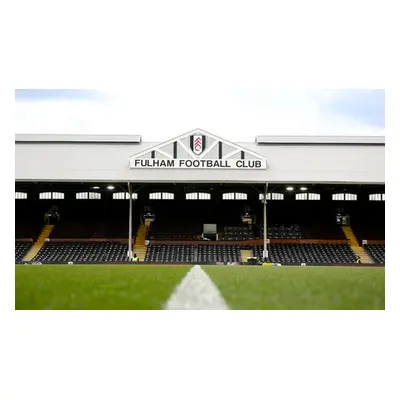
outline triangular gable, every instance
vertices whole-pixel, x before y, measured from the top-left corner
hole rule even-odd
[[[226,168],[223,165],[238,169],[246,168],[253,169],[263,169],[267,168],[267,161],[265,157],[255,152],[200,129],[196,129],[162,143],[158,144],[131,156],[130,161],[131,168],[138,168],[145,167],[145,163],[134,162],[138,159],[177,160],[231,160],[234,162],[214,163],[212,168],[219,168],[218,165],[222,168]],[[148,162],[148,167],[151,168],[150,163],[154,168],[159,165],[166,166],[172,168],[179,168],[177,165],[173,167],[171,166],[178,163],[173,161],[160,163]],[[212,165],[208,162],[200,161],[200,168],[210,168],[204,165]],[[187,168],[187,165],[193,164],[188,161],[185,166],[181,163],[181,168]],[[246,160],[246,162],[238,162],[234,160]],[[258,163],[249,162],[249,161],[259,161]],[[199,166],[199,161],[194,164]],[[250,167],[250,165],[256,165],[256,167]]]

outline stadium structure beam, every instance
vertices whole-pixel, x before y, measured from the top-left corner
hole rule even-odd
[[[267,238],[268,231],[267,226],[267,199],[268,187],[268,183],[266,183],[265,186],[263,201],[263,213],[264,237],[264,241],[263,246],[264,244],[263,254],[263,258],[268,258]]]
[[[129,228],[128,247],[128,257],[131,262],[132,259],[132,191],[131,187],[130,182],[128,182],[129,202]]]

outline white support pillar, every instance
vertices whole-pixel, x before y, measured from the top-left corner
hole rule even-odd
[[[263,202],[264,202],[263,206],[263,215],[264,235],[264,241],[263,258],[268,258],[267,237],[268,239],[267,233],[268,235],[267,218],[267,199],[268,187],[268,183],[266,183],[265,188]]]
[[[132,253],[132,192],[130,183],[128,182],[129,202],[129,228],[128,247],[128,256],[130,262],[133,256]]]

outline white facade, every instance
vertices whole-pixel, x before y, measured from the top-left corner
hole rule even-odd
[[[102,136],[96,135],[16,135],[16,148],[15,181],[90,182],[184,182],[298,183],[334,183],[385,184],[385,149],[383,136],[375,137],[285,137],[267,136],[257,137],[255,142],[232,143],[210,133],[197,129],[162,143],[143,143],[139,135],[131,135]],[[190,163],[179,161],[188,159]]]

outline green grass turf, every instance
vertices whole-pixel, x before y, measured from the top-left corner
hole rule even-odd
[[[179,266],[174,267],[156,266],[152,267],[127,265],[116,266],[98,265],[73,266],[59,265],[26,266],[18,265],[15,270],[15,309],[85,309],[89,310],[100,309],[160,309],[169,297],[174,288],[182,279],[190,268],[190,266]]]
[[[202,266],[219,288],[231,309],[385,309],[385,269],[379,267],[257,267],[233,266]],[[15,282],[15,309],[161,309],[175,287],[183,278],[191,266],[80,265],[53,265],[29,266],[17,265],[16,269]]]
[[[231,309],[385,309],[385,269],[381,267],[266,267],[262,268],[233,266],[220,268],[210,267],[204,268],[221,292]]]

